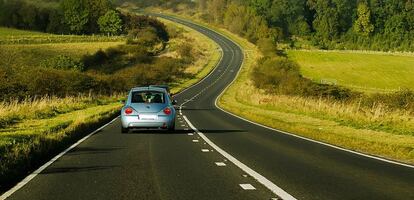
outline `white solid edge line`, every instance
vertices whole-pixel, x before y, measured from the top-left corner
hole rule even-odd
[[[24,186],[35,177],[61,157],[81,143],[113,122],[119,118],[119,116],[117,116],[117,117],[108,123],[94,131],[77,142],[62,152],[57,155],[49,161],[27,176],[21,181],[15,185],[15,186],[4,193],[0,196],[0,200],[4,200],[9,197],[18,190],[22,188]],[[174,95],[175,96],[179,95],[184,92],[198,85],[210,76],[211,76],[217,67],[218,67],[222,60],[224,54],[220,52],[220,58],[215,67],[202,79],[196,83]],[[222,49],[218,43],[217,44],[221,50],[221,52],[222,52]],[[214,41],[212,42],[215,42],[212,38],[208,38]],[[192,27],[187,26],[190,28]]]
[[[231,41],[238,46],[242,53],[243,57],[243,59],[241,65],[238,70],[236,75],[232,81],[226,86],[220,94],[215,100],[215,107],[226,113],[245,121],[255,125],[281,133],[294,137],[326,146],[333,148],[365,157],[385,162],[402,166],[410,168],[414,168],[414,166],[408,164],[395,161],[371,155],[366,154],[359,152],[347,149],[326,143],[301,136],[291,133],[274,128],[269,127],[262,124],[257,123],[232,113],[223,109],[223,108],[219,107],[217,103],[218,101],[224,94],[231,85],[236,81],[240,74],[242,69],[245,62],[245,50],[236,42],[235,42],[230,38],[228,36],[208,27],[202,27],[207,28],[212,31]],[[193,23],[190,21],[184,19],[179,19],[190,23]],[[176,19],[178,19],[180,18],[178,18],[174,16],[169,16]],[[184,116],[187,122],[189,120]],[[202,25],[196,24],[197,25],[201,26]],[[199,83],[202,82],[201,80]]]
[[[61,157],[71,150],[75,148],[75,147],[83,142],[90,137],[106,127],[110,124],[112,123],[120,117],[118,116],[106,124],[97,129],[76,142],[76,143],[72,145],[68,148],[51,159],[51,160],[44,164],[32,173],[25,178],[12,188],[0,196],[0,200],[3,200],[9,197],[15,192],[20,189],[24,186],[39,174],[49,166],[52,164]]]
[[[414,165],[412,165],[395,161],[384,158],[355,151],[347,149],[337,146],[323,142],[315,140],[301,136],[274,128],[255,122],[252,121],[225,110],[223,108],[219,107],[217,103],[218,101],[224,94],[227,90],[237,79],[243,67],[245,60],[244,58],[241,65],[236,75],[232,81],[224,88],[220,94],[215,100],[215,107],[226,113],[245,121],[258,126],[278,132],[291,136],[312,142],[333,148],[358,155],[369,158],[389,163],[406,167],[414,169]],[[215,32],[225,37],[229,40],[236,44],[242,50],[243,58],[245,55],[245,50],[236,42],[235,42],[228,37],[224,35],[217,32]]]
[[[183,117],[191,128],[205,141],[214,149],[228,160],[234,164],[246,173],[252,177],[267,188],[272,192],[278,196],[285,200],[296,200],[294,197],[289,194],[272,182],[252,169],[247,166],[225,151],[219,147],[210,140],[201,132],[195,127],[193,125],[188,119],[185,115]]]
[[[274,128],[255,122],[252,121],[225,110],[223,108],[219,107],[217,103],[218,101],[224,94],[231,85],[232,85],[239,75],[241,71],[244,62],[244,58],[241,67],[240,67],[238,72],[236,76],[232,81],[220,94],[215,100],[215,107],[228,114],[245,121],[255,125],[287,135],[302,139],[308,141],[323,145],[350,153],[377,160],[385,162],[392,164],[398,165],[414,169],[414,165],[412,165],[395,161],[384,158],[355,151],[347,149],[337,146],[323,142],[315,140],[301,136],[288,132],[284,131]]]
[[[192,129],[214,149],[233,163],[256,180],[267,188],[272,192],[278,196],[285,200],[297,200],[289,194],[272,182],[252,169],[245,165],[229,154],[216,145],[211,141],[202,133],[195,128],[185,115],[182,115],[184,119]],[[235,42],[225,35],[212,29],[208,28],[208,29],[232,42],[238,46],[242,53],[243,57],[242,63],[238,70],[238,72],[235,77],[232,81],[223,91],[224,92],[236,79],[240,72],[244,62],[244,50],[239,44]],[[223,52],[222,56],[216,67],[220,64],[223,58],[224,54]],[[180,105],[180,109],[186,103],[188,102],[184,102],[184,103]],[[229,45],[223,41],[226,46]],[[221,93],[218,97],[222,95]],[[215,102],[216,105],[217,98]],[[204,81],[200,81],[200,83]],[[234,57],[234,51],[233,54]]]

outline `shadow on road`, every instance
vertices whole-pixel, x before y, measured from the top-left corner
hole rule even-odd
[[[103,154],[119,150],[124,149],[126,148],[116,147],[102,148],[84,147],[77,147],[68,152],[67,156],[72,156],[88,154]]]
[[[55,167],[47,168],[44,172],[43,170],[42,174],[49,174],[66,173],[74,173],[83,172],[94,171],[110,169],[119,167],[121,167],[116,165],[112,165],[110,166],[94,166],[76,167]]]
[[[184,108],[186,107],[182,108],[182,111],[211,111],[216,110],[218,109],[212,108]]]
[[[137,130],[131,131],[127,134],[163,134],[167,135],[174,134],[183,134],[194,133],[194,131],[192,130],[187,130],[179,129],[174,131],[160,130]],[[248,132],[244,130],[222,130],[204,129],[200,129],[199,131],[206,134],[211,133],[215,133],[219,134],[224,133],[237,133]]]

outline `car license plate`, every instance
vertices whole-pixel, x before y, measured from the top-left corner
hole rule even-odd
[[[156,120],[157,119],[157,115],[141,115],[138,117],[142,120]]]

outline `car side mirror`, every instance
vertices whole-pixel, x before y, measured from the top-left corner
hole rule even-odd
[[[177,100],[173,100],[172,103],[172,105],[177,105]]]

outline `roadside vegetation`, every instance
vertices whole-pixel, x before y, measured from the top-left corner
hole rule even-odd
[[[75,31],[46,33],[36,23],[32,26],[11,25],[7,28],[0,26],[0,172],[0,191],[9,187],[31,170],[37,167],[52,156],[65,148],[76,140],[117,116],[122,105],[119,102],[132,87],[151,84],[169,84],[175,93],[193,84],[210,72],[218,61],[220,56],[217,46],[213,41],[191,29],[169,22],[162,22],[154,18],[134,14],[127,11],[110,9],[110,13],[106,16],[112,25],[111,16],[117,13],[121,17],[122,29],[120,33],[109,33],[96,29],[90,29],[93,25],[87,25],[79,32]],[[23,8],[28,5],[33,6],[36,12],[44,8],[61,9],[58,1],[1,1],[0,3],[19,5]],[[8,14],[21,16],[24,12],[18,9]],[[104,24],[104,19],[94,18]],[[68,3],[77,1],[67,0]],[[29,30],[15,29],[22,28]]]
[[[0,184],[1,191],[9,187],[23,176],[62,150],[85,134],[90,132],[117,116],[121,106],[118,102],[124,95],[113,95],[111,96],[82,96],[61,98],[51,97],[43,97],[36,99],[29,99],[21,101],[3,102],[0,106]]]
[[[388,92],[378,90],[372,91],[356,89],[343,84],[320,83],[320,80],[314,81],[303,75],[302,64],[294,61],[291,52],[298,53],[303,52],[290,50],[286,43],[286,35],[274,37],[278,29],[269,24],[261,29],[254,27],[258,31],[252,35],[250,29],[250,21],[243,20],[237,21],[240,16],[248,11],[260,18],[264,15],[250,9],[247,4],[218,1],[208,1],[203,5],[180,1],[182,4],[160,4],[149,9],[153,11],[168,13],[181,16],[209,26],[225,34],[240,44],[245,51],[245,61],[239,77],[221,98],[218,104],[223,108],[251,120],[282,130],[357,151],[409,163],[414,163],[414,108],[413,104],[414,94],[409,88]],[[393,57],[387,62],[401,68],[410,64],[410,53],[393,53],[399,55],[406,55],[401,57],[379,52],[375,54]],[[382,81],[364,79],[374,86],[378,82],[384,84],[388,81],[381,77]],[[318,48],[326,48],[326,46],[318,46],[311,42],[312,48],[319,54]],[[311,40],[316,40],[322,36],[317,33],[313,32]],[[388,77],[393,74],[406,73],[401,70],[392,70]],[[397,80],[387,80],[393,82],[398,82],[404,77],[397,77]],[[291,37],[292,48],[295,44],[295,38]],[[225,24],[226,16],[228,21],[233,23]],[[256,41],[255,34],[261,34]],[[375,75],[375,70],[367,72]],[[341,44],[353,44],[345,41]],[[230,26],[244,27],[239,29]],[[402,46],[396,45],[396,50]],[[341,41],[330,38],[335,42]],[[378,50],[391,50],[386,48]],[[325,44],[330,43],[327,39]]]

